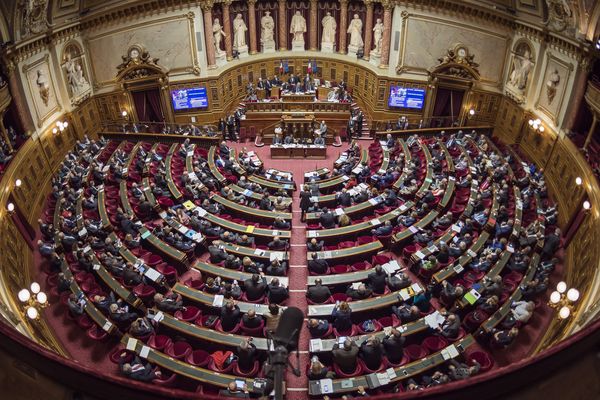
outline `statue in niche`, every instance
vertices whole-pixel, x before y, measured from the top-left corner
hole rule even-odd
[[[266,11],[264,15],[261,19],[261,42],[263,43],[274,42],[274,28],[275,26],[273,17],[271,15],[270,11]]]
[[[213,34],[215,51],[218,57],[225,53],[224,52],[221,48],[221,44],[222,40],[226,35],[220,23],[219,19],[215,19],[213,25],[212,30]]]
[[[45,105],[48,106],[50,93],[50,88],[47,76],[42,70],[36,70],[37,75],[36,84],[37,84],[40,96],[40,97]]]
[[[65,61],[64,66],[66,73],[67,79],[67,83],[69,87],[72,97],[77,96],[85,91],[89,88],[89,84],[83,73],[83,69],[80,63],[72,59],[72,56],[70,52],[67,52],[65,56]]]
[[[363,24],[358,14],[354,14],[353,18],[348,27],[347,32],[350,36],[349,50],[352,49],[354,53],[359,49],[363,48],[364,44],[362,37],[362,30]]]
[[[233,45],[233,49],[238,51],[247,47],[246,42],[246,38],[245,34],[248,29],[242,17],[242,14],[238,13],[233,21],[234,39]]]
[[[294,35],[292,42],[304,43],[304,34],[307,30],[306,19],[301,15],[300,11],[296,11],[291,21],[290,29],[290,33]]]
[[[381,19],[379,18],[378,18],[373,29],[374,35],[374,43],[375,47],[373,51],[371,52],[377,55],[381,53],[384,26]]]
[[[556,95],[557,89],[560,83],[561,79],[560,75],[557,69],[554,69],[550,74],[546,83],[546,95],[547,93],[548,104],[552,104]]]
[[[523,92],[527,87],[529,75],[535,64],[531,60],[531,54],[527,45],[523,44],[518,47],[513,58],[512,69],[509,79],[510,84]]]
[[[336,33],[337,23],[335,19],[328,10],[322,20],[322,28],[323,26],[322,34],[322,38],[321,43],[334,44],[336,41]]]

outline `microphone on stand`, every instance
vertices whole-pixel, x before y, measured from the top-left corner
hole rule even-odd
[[[304,315],[302,311],[295,307],[287,307],[282,314],[277,329],[271,338],[273,345],[273,350],[269,350],[269,358],[274,371],[274,384],[275,400],[283,400],[283,381],[286,368],[290,363],[288,359],[289,352],[296,350],[296,366],[292,366],[292,371],[297,377],[301,376],[299,362],[298,342],[304,319]]]

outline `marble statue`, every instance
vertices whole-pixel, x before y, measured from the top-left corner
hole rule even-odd
[[[528,82],[529,75],[534,65],[530,58],[530,52],[527,48],[522,55],[517,53],[513,58],[512,70],[510,74],[509,83],[513,86],[522,91],[526,89]]]
[[[47,76],[42,70],[37,70],[37,77],[36,82],[39,91],[40,97],[45,105],[48,106],[50,93],[50,88]]]
[[[552,104],[556,95],[557,89],[560,83],[561,79],[560,75],[557,69],[554,69],[550,74],[546,83],[546,91],[548,102],[548,104]]]
[[[261,19],[261,42],[269,42],[274,41],[274,28],[275,26],[273,17],[271,15],[270,11],[266,11],[264,16]]]
[[[332,44],[336,42],[336,33],[337,23],[335,19],[328,11],[325,16],[322,20],[322,28],[323,26],[322,34],[322,38],[321,43],[330,43]]]
[[[212,27],[214,42],[215,51],[217,56],[224,54],[224,52],[221,48],[221,44],[222,40],[226,35],[223,30],[223,28],[220,23],[219,19],[215,19]]]
[[[84,76],[82,66],[77,62],[73,60],[70,53],[66,53],[65,57],[65,61],[64,65],[67,77],[67,82],[72,96],[77,96],[85,91],[89,88],[89,84]]]
[[[384,26],[381,19],[379,18],[378,18],[373,29],[374,35],[374,43],[375,47],[372,52],[372,53],[376,54],[380,54],[382,49],[382,42],[383,36]]]
[[[292,18],[290,26],[290,33],[294,35],[292,42],[301,43],[304,48],[304,34],[307,30],[306,19],[301,15],[300,11],[296,11],[294,16]]]
[[[233,45],[233,49],[238,51],[243,49],[247,49],[246,38],[245,34],[248,29],[242,17],[242,14],[237,14],[233,22],[234,38]]]
[[[348,26],[347,33],[350,34],[350,41],[348,49],[348,53],[355,53],[364,47],[364,43],[362,37],[362,30],[363,24],[358,14],[354,14],[353,18]]]

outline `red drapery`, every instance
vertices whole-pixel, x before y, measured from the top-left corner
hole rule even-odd
[[[149,90],[133,92],[132,95],[138,118],[139,121],[146,122],[164,122],[164,115],[162,111],[159,88]]]

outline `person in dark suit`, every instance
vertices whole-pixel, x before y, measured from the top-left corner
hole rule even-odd
[[[289,296],[288,288],[285,287],[280,284],[279,279],[274,278],[268,286],[268,295],[269,303],[279,304],[286,300]]]
[[[210,256],[209,260],[211,261],[209,262],[216,264],[227,259],[227,253],[222,249],[217,246],[213,245],[208,247],[208,251]]]
[[[244,281],[244,287],[247,299],[250,301],[255,301],[262,297],[266,293],[267,286],[263,278],[262,278],[257,274],[253,274],[251,278]]]
[[[371,290],[377,294],[382,294],[385,290],[386,286],[387,274],[381,265],[376,265],[374,272],[371,272],[368,276],[368,285],[371,289]]]
[[[340,332],[349,331],[352,327],[351,310],[349,304],[346,302],[341,302],[335,306],[332,312],[333,322],[335,329]]]
[[[350,194],[348,193],[346,188],[343,188],[341,192],[337,195],[337,199],[338,205],[344,207],[348,207],[352,205],[352,198]]]
[[[306,219],[306,215],[307,211],[311,205],[310,199],[311,195],[306,185],[303,185],[303,189],[300,193],[300,204],[299,204],[301,211],[301,220],[303,223]]]
[[[315,285],[309,287],[306,293],[306,297],[314,303],[320,304],[324,303],[329,299],[331,295],[331,291],[327,286],[323,286],[320,277],[315,280]]]
[[[318,257],[317,253],[313,252],[311,256],[311,259],[308,264],[308,269],[312,272],[319,275],[325,275],[327,272],[329,267],[328,262],[324,259],[318,259]]]
[[[336,224],[335,217],[327,208],[324,208],[319,220],[320,223],[324,229],[330,229],[335,228]]]
[[[383,348],[381,344],[380,339],[372,336],[361,345],[359,354],[361,358],[367,367],[371,370],[377,370],[381,365],[383,353]]]
[[[272,211],[274,208],[270,199],[268,193],[265,193],[261,199],[259,204],[259,208],[262,210]]]
[[[256,347],[252,342],[252,338],[248,337],[243,341],[238,346],[236,350],[236,354],[238,358],[238,366],[241,371],[251,371],[253,367],[257,355],[257,351]]]
[[[350,287],[346,290],[346,295],[354,300],[362,300],[367,298],[371,296],[372,294],[372,290],[368,288],[365,284],[361,283],[358,287],[357,289]]]
[[[136,313],[129,312],[128,306],[126,305],[119,306],[117,303],[114,303],[109,306],[109,311],[110,317],[115,323],[126,325],[130,323],[134,320],[138,318]]]
[[[561,232],[560,228],[556,228],[554,232],[546,237],[542,251],[541,255],[543,260],[551,259],[560,246],[561,236]]]
[[[317,241],[317,239],[313,237],[307,245],[307,250],[311,252],[315,252],[322,251],[324,243],[324,241]]]
[[[149,382],[161,376],[160,370],[155,372],[153,368],[149,363],[143,361],[136,355],[133,360],[127,363],[125,361],[125,357],[126,353],[122,352],[119,363],[120,369],[123,374],[131,379],[138,381],[145,382]]]
[[[233,330],[240,320],[241,313],[239,307],[231,300],[225,303],[221,310],[221,319],[220,319],[223,330],[227,332]]]
[[[341,348],[338,343],[335,344],[332,351],[334,363],[343,371],[347,373],[350,373],[356,370],[357,362],[357,358],[359,351],[359,349],[356,343],[350,339],[346,339]]]
[[[250,398],[250,395],[248,389],[245,384],[241,389],[237,387],[236,381],[231,381],[228,385],[227,389],[223,389],[219,391],[219,397],[234,398]]]
[[[371,232],[373,236],[386,236],[391,234],[393,229],[393,228],[390,221],[386,221],[383,225],[378,227],[378,228],[371,230]]]
[[[253,329],[260,327],[262,322],[262,317],[256,315],[256,311],[253,309],[251,309],[242,316],[242,326],[246,328]]]
[[[438,333],[447,338],[455,338],[458,336],[461,324],[460,319],[457,314],[451,314],[446,317],[445,322],[438,327]]]
[[[280,239],[280,237],[276,236],[272,241],[268,243],[268,248],[271,250],[277,251],[281,251],[285,250],[287,246],[287,242],[285,241]]]
[[[177,311],[184,309],[183,304],[183,300],[182,302],[181,296],[174,293],[166,295],[160,294],[162,293],[158,293],[154,295],[154,302],[157,308],[161,311],[170,313],[174,313]]]
[[[307,324],[308,326],[309,332],[313,338],[320,338],[324,336],[329,330],[330,325],[328,321],[326,320],[313,319],[309,319]]]
[[[403,357],[403,353],[404,345],[406,338],[402,336],[401,332],[394,328],[391,330],[390,334],[383,339],[383,346],[387,357],[390,362],[395,363],[399,363]]]

